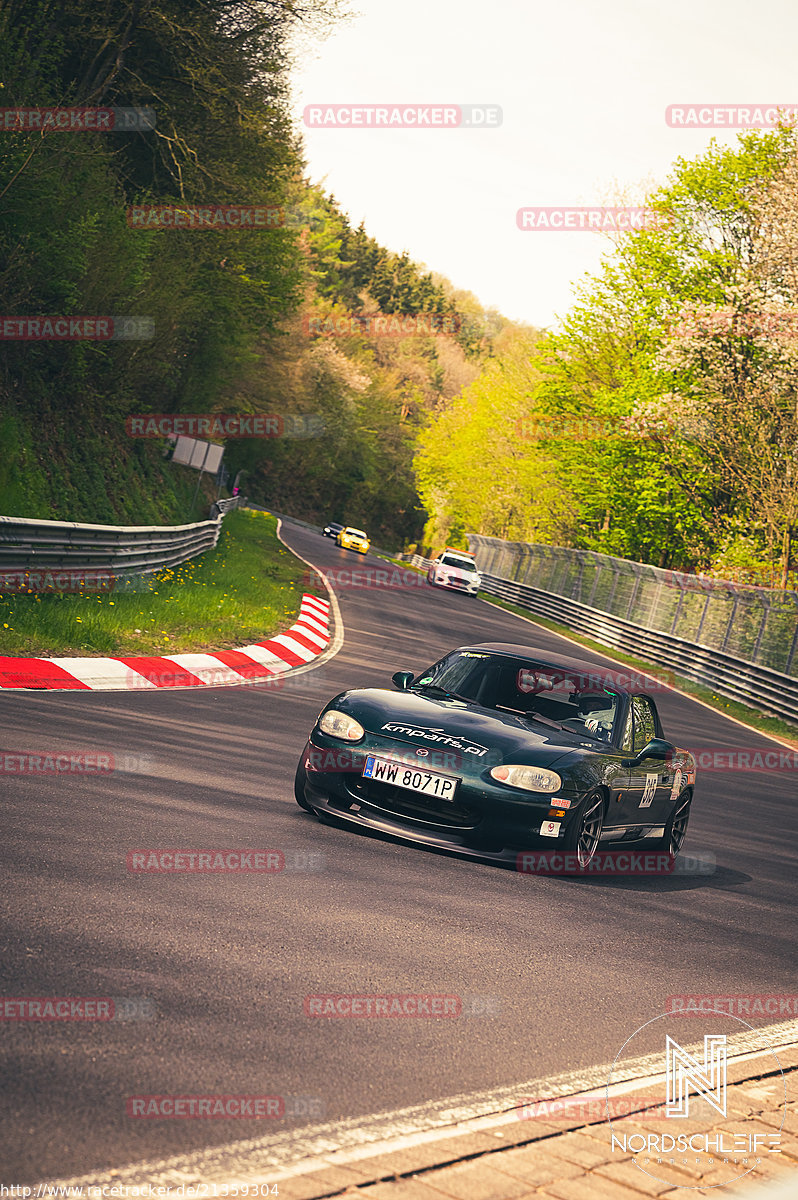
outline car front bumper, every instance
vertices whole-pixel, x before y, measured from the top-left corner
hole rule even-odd
[[[477,595],[479,590],[479,582],[463,579],[459,579],[450,577],[442,578],[433,577],[431,581],[435,586],[442,587],[471,595]]]
[[[575,819],[578,799],[571,799],[569,812],[559,819],[560,829],[557,837],[541,836],[540,829],[551,809],[557,807],[557,798],[529,793],[528,798],[478,778],[462,777],[454,804],[362,778],[362,765],[368,753],[386,756],[397,751],[394,746],[345,749],[316,735],[317,741],[309,741],[301,758],[307,774],[305,800],[316,813],[351,825],[364,826],[405,839],[466,855],[514,864],[522,851],[560,848],[569,822]],[[316,769],[325,755],[343,753],[344,769]]]

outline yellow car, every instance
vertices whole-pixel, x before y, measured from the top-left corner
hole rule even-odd
[[[336,538],[336,544],[342,548],[355,550],[365,555],[368,551],[370,547],[370,540],[365,532],[351,527],[344,527]]]

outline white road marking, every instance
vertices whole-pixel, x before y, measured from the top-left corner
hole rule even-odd
[[[281,1132],[154,1162],[142,1162],[113,1170],[53,1182],[53,1186],[110,1185],[134,1187],[148,1182],[154,1186],[273,1183],[313,1171],[367,1160],[372,1157],[475,1132],[487,1132],[518,1121],[517,1109],[529,1098],[619,1095],[662,1078],[663,1056],[662,1051],[632,1060],[613,1071],[619,1082],[607,1089],[612,1063],[529,1081],[483,1093],[464,1094],[406,1108]],[[728,1036],[729,1061],[740,1062],[763,1058],[763,1069],[771,1070],[773,1054],[760,1048],[764,1039],[773,1050],[798,1043],[798,1021],[791,1020]],[[702,1047],[697,1041],[683,1049],[698,1054]]]
[[[173,663],[205,683],[223,685],[235,683],[239,685],[244,677],[237,671],[229,667],[211,654],[196,652],[170,654],[162,659],[166,669],[169,663]]]
[[[73,657],[60,657],[47,660],[62,668],[80,681],[86,683],[94,690],[117,690],[128,688],[135,690],[158,689],[156,685],[134,669],[118,659],[109,658]]]

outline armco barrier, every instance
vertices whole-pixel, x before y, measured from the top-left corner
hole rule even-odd
[[[118,526],[52,521],[0,516],[0,573],[36,570],[63,571],[106,570],[119,577],[146,574],[179,564],[216,546],[220,533],[222,517],[220,513],[210,520],[177,526]]]
[[[561,594],[532,586],[519,580],[489,573],[487,568],[496,563],[518,575],[528,568],[534,552],[540,550],[556,559],[557,555],[600,559],[622,570],[628,566],[630,573],[656,572],[660,577],[666,573],[638,564],[583,552],[510,543],[480,535],[469,535],[469,542],[482,576],[482,592],[504,600],[563,625],[607,647],[668,668],[678,675],[707,687],[717,694],[746,703],[759,710],[798,724],[798,678],[773,669],[761,662],[754,663],[707,645],[643,626]],[[426,570],[432,561],[419,555],[404,555],[410,566]],[[680,575],[674,583],[682,592],[690,590],[690,580],[700,578]],[[788,648],[787,663],[794,664],[797,634],[793,634]],[[754,642],[761,647],[761,634]],[[683,606],[676,600],[677,611]]]
[[[557,622],[606,646],[668,668],[678,675],[698,683],[727,698],[744,702],[759,710],[798,723],[798,680],[763,666],[746,662],[714,649],[640,626],[568,598],[494,575],[482,574],[482,591]]]
[[[728,655],[735,660],[759,665],[789,677],[798,676],[798,591],[775,589],[669,570],[588,550],[508,541],[472,534],[470,540],[482,573],[528,585],[546,593],[555,594],[616,617],[623,621]]]

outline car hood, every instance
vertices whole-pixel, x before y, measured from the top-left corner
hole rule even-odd
[[[460,578],[471,579],[478,575],[477,569],[468,569],[437,563],[435,569]]]
[[[371,749],[376,738],[427,749],[431,752],[454,752],[466,764],[472,764],[479,771],[499,763],[512,761],[532,765],[550,765],[567,755],[600,751],[603,747],[586,743],[579,735],[553,728],[471,703],[428,697],[414,693],[375,688],[349,691],[336,698],[330,705],[356,718],[367,731],[366,745]]]

